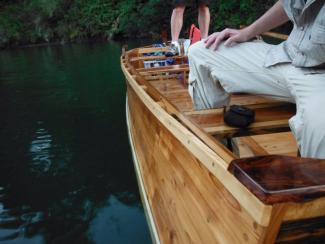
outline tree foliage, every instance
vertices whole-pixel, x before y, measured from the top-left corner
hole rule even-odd
[[[172,1],[154,0],[66,0],[2,0],[0,3],[0,46],[4,46],[10,44],[17,45],[33,43],[57,41],[63,42],[80,40],[87,38],[101,38],[105,39],[118,38],[150,37],[157,36],[164,30],[169,29],[170,16],[172,9]],[[211,15],[211,31],[223,28],[225,26],[237,27],[241,24],[249,24],[273,4],[274,0],[220,0],[213,1],[210,7]],[[186,11],[184,24],[186,29],[190,23],[196,22],[197,17],[197,13],[196,9],[189,9]]]

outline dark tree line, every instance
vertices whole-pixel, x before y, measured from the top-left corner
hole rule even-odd
[[[20,45],[33,43],[52,42],[56,41],[65,42],[75,41],[92,38],[110,39],[123,38],[133,38],[136,36],[142,38],[147,38],[158,37],[162,30],[169,30],[169,21],[172,8],[171,1],[157,0],[81,0],[2,0],[0,3],[0,46],[15,45]],[[257,17],[273,4],[276,0],[218,0],[212,2],[210,7],[212,20],[211,23],[211,30],[218,30],[225,26],[237,27],[241,24],[249,24]],[[186,11],[185,22],[185,28],[191,23],[196,21],[196,9],[190,9]]]

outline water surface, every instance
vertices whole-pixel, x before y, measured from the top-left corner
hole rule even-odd
[[[125,86],[119,63],[121,45],[117,43],[107,44],[78,44],[63,46],[49,46],[0,51],[0,243],[16,244],[63,243],[150,243],[150,237],[141,204],[129,147],[125,119]]]

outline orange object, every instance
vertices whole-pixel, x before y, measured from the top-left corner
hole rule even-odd
[[[190,45],[191,45],[201,40],[201,32],[199,28],[198,28],[193,24],[192,23],[190,30],[190,35],[189,40],[190,38]]]

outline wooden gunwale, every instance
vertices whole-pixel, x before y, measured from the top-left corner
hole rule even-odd
[[[268,226],[271,217],[272,207],[264,204],[242,185],[232,174],[227,171],[228,163],[223,159],[222,155],[214,151],[204,143],[195,135],[172,116],[165,111],[147,92],[152,89],[150,84],[147,84],[148,88],[145,92],[123,64],[125,63],[121,59],[122,70],[129,84],[143,103],[160,122],[190,151],[194,153],[192,154],[201,161],[206,167],[224,186],[250,215],[256,222],[262,226]],[[218,149],[221,153],[225,149],[215,145],[215,149]],[[179,112],[178,114],[179,118],[185,119],[185,115],[183,118]],[[136,75],[138,82],[140,77]],[[165,103],[168,107],[169,103]]]

